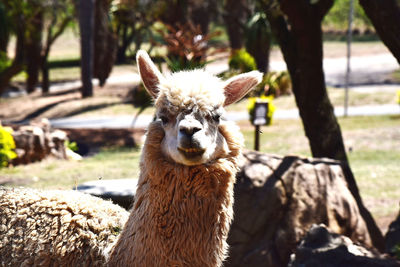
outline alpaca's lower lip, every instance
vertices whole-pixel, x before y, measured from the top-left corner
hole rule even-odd
[[[196,148],[184,148],[178,147],[178,150],[187,158],[194,158],[202,155],[205,151],[204,149]]]

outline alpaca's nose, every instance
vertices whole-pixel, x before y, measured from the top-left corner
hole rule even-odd
[[[200,131],[202,129],[199,127],[194,125],[192,126],[185,126],[181,125],[179,128],[179,132],[183,135],[189,137],[193,136],[196,132]]]
[[[202,128],[202,124],[191,115],[186,115],[186,117],[181,121],[180,122],[178,127],[179,133],[182,137],[184,137],[191,138],[195,133],[200,131]]]

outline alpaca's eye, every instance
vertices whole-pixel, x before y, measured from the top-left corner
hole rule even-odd
[[[212,117],[212,118],[215,122],[219,122],[220,120],[221,115],[219,114],[214,114]]]
[[[164,125],[168,123],[168,118],[165,116],[161,116],[159,117],[163,124]]]

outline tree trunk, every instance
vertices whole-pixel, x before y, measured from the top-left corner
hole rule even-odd
[[[50,86],[49,75],[49,70],[47,62],[47,57],[43,58],[42,57],[41,63],[42,81],[42,94],[46,94],[49,93]]]
[[[20,15],[16,21],[17,22],[15,26],[16,38],[15,56],[11,65],[4,70],[0,74],[0,95],[6,90],[12,77],[22,71],[25,57],[25,25],[22,17]]]
[[[323,55],[321,22],[324,16],[334,2],[331,0],[319,1],[318,4],[310,4],[304,0],[299,1],[287,0],[281,2],[281,9],[287,15],[288,21],[278,12],[267,11],[272,29],[278,40],[290,74],[292,79],[293,90],[306,135],[309,141],[313,157],[326,157],[347,162],[347,158],[342,137],[340,128],[333,111],[333,107],[328,97],[325,82],[323,67]],[[290,31],[287,24],[287,23],[290,23]]]
[[[108,11],[110,7],[110,1],[106,0],[96,0],[95,7],[95,14],[94,37],[94,65],[93,76],[99,80],[100,87],[104,85],[111,72],[116,58],[117,46],[117,39],[115,35],[112,30],[108,17]]]
[[[381,39],[391,52],[400,64],[400,7],[399,1],[393,0],[383,0],[379,1],[373,0],[360,0],[360,3],[369,19],[370,19],[376,31]]]
[[[121,24],[123,25],[119,25],[119,29],[117,31],[117,35],[119,36],[120,42],[117,49],[117,55],[116,62],[120,64],[122,63],[126,63],[127,61],[126,52],[133,39],[134,35],[133,32],[135,29],[131,28],[132,33],[128,35],[128,31],[129,25],[127,24]]]
[[[227,28],[227,32],[229,37],[230,45],[231,49],[241,49],[244,45],[244,32],[246,20],[248,16],[247,0],[227,0],[224,10],[225,10],[224,18]]]
[[[7,54],[7,49],[9,41],[10,31],[10,26],[8,21],[6,7],[0,1],[0,52]]]
[[[32,20],[30,24],[29,37],[27,38],[26,51],[26,68],[27,74],[26,89],[28,93],[34,92],[37,84],[39,80],[39,75],[41,56],[42,42],[43,20],[43,12],[40,7],[36,7],[39,10]]]
[[[293,90],[306,135],[309,141],[313,157],[326,157],[343,161],[347,167],[347,158],[340,128],[333,111],[333,107],[328,97],[325,84],[323,68],[323,54],[321,21],[332,5],[333,0],[321,0],[314,5],[304,0],[282,0],[280,6],[287,19],[277,10],[268,5],[264,7],[273,32],[279,44],[292,79]],[[353,175],[349,166],[347,170],[351,175],[346,176],[349,188],[355,198],[372,237],[374,246],[381,250],[383,243],[383,237],[370,214],[363,204]]]
[[[207,34],[209,29],[210,15],[210,6],[211,4],[209,0],[205,1],[196,1],[192,0],[190,7],[189,5],[190,13],[190,17],[194,25],[199,25],[201,30],[202,34]]]
[[[94,0],[79,0],[79,21],[81,40],[81,77],[82,83],[81,94],[83,98],[93,96],[92,73],[93,75],[93,38],[94,16]]]
[[[251,21],[247,24],[246,43],[246,49],[254,58],[256,62],[257,68],[260,72],[267,73],[269,68],[269,61],[270,51],[272,36],[270,27],[265,14],[261,14],[261,12],[256,12],[250,20]]]

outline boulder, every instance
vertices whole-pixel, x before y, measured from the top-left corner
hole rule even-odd
[[[353,243],[348,237],[341,235],[329,232],[325,225],[313,225],[310,230],[297,248],[296,253],[291,255],[291,260],[288,266],[291,267],[335,267],[352,266],[356,267],[360,266],[367,267],[391,267],[400,266],[400,262],[380,255],[377,251],[369,249]]]
[[[330,231],[347,236],[352,240],[368,247],[372,246],[371,237],[365,221],[360,213],[358,205],[352,194],[349,190],[341,163],[337,161],[326,159],[311,159],[294,156],[283,157],[248,151],[244,153],[244,158],[235,187],[234,221],[232,225],[228,239],[230,246],[230,254],[225,266],[287,266],[291,255],[298,244],[313,224],[325,223]]]
[[[121,147],[119,146],[128,147],[136,147],[142,142],[141,140],[146,130],[139,128],[130,129],[116,128],[103,128],[99,129],[93,128],[63,128],[63,131],[66,132],[68,137],[71,142],[76,142],[78,146],[78,153],[81,155],[85,155],[91,152],[96,150],[101,147],[115,147],[113,146]]]
[[[134,201],[134,196],[136,192],[137,184],[138,179],[112,179],[108,180],[100,180],[90,181],[77,186],[76,190],[85,193],[102,198],[102,199],[111,200],[115,204],[117,204],[128,210],[131,206]]]

